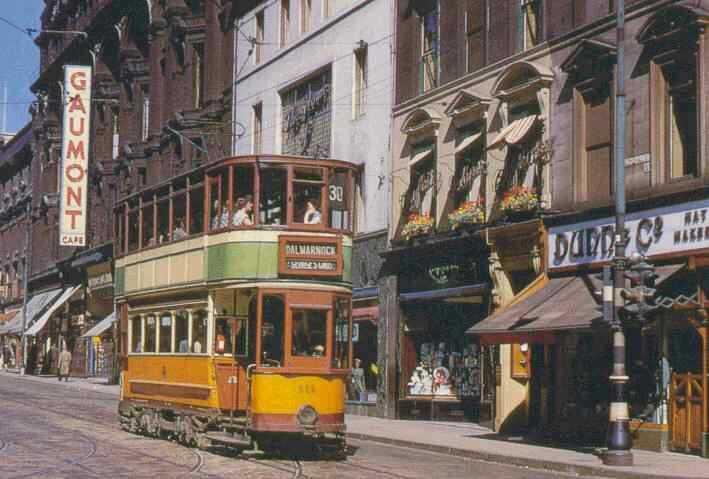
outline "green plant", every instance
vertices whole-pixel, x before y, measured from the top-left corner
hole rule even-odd
[[[484,203],[481,201],[468,201],[465,202],[453,212],[448,215],[448,219],[452,229],[457,229],[463,225],[472,224],[479,224],[485,222],[485,214]]]

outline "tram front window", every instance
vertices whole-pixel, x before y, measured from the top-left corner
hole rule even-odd
[[[285,310],[283,298],[275,296],[264,295],[263,299],[262,342],[262,362],[266,365],[283,365],[283,360],[284,319]]]
[[[207,317],[207,312],[204,310],[200,310],[192,313],[192,352],[198,354],[206,352]]]
[[[311,357],[325,357],[326,350],[327,312],[322,310],[293,310],[293,323],[292,356]]]
[[[264,168],[260,173],[260,183],[261,187],[260,202],[260,223],[266,225],[286,225],[287,172],[284,168]]]
[[[145,345],[144,352],[149,353],[156,353],[156,317],[153,315],[147,315],[145,322],[145,339],[144,343]]]

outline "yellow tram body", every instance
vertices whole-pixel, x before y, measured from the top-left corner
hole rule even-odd
[[[116,291],[122,365],[120,414],[123,427],[135,432],[172,436],[190,444],[205,445],[216,443],[257,449],[298,435],[344,445],[344,405],[351,363],[351,267],[354,167],[343,162],[272,156],[231,158],[214,163],[128,197],[116,209]]]

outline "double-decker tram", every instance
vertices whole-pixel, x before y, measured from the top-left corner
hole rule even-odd
[[[254,452],[276,448],[292,440],[341,449],[344,445],[344,398],[351,362],[351,262],[355,166],[341,161],[266,155],[227,158],[206,165],[121,199],[115,209],[116,250],[115,286],[122,355],[120,418],[125,430],[156,436],[168,436],[199,447],[220,444]]]

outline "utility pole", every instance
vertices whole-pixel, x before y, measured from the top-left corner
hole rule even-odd
[[[625,33],[625,0],[617,0],[617,46],[615,112],[615,215],[615,254],[613,260],[613,320],[611,324],[613,341],[613,368],[610,376],[611,390],[607,439],[607,449],[600,455],[604,464],[618,466],[633,466],[632,442],[629,425],[629,410],[627,400],[627,385],[629,378],[626,372],[626,357],[625,336],[620,314],[624,303],[621,293],[625,287],[626,251],[625,216],[626,210],[625,187],[625,68],[624,61]]]

